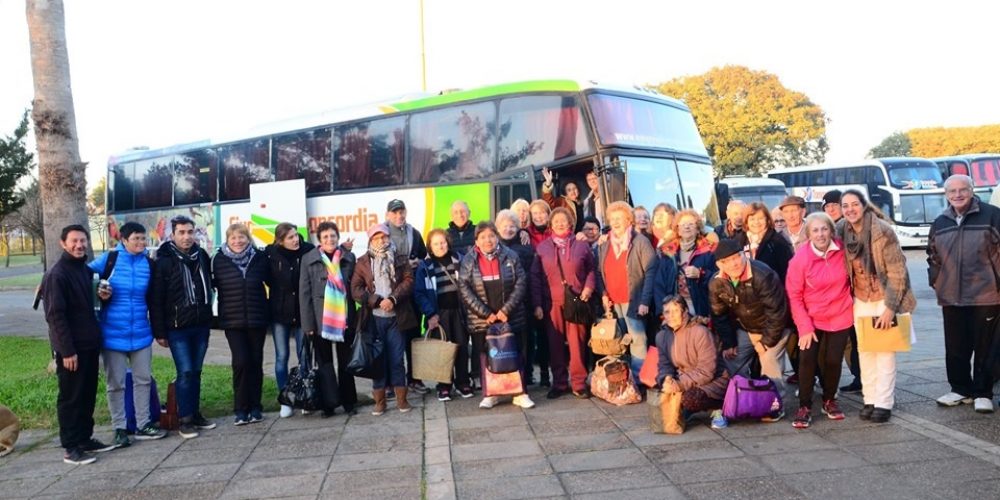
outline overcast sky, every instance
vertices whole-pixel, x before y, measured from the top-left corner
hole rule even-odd
[[[892,131],[931,126],[960,126],[1000,123],[1000,2],[955,0],[931,2],[866,2],[558,1],[521,1],[425,0],[427,87],[431,91],[541,78],[578,78],[602,82],[646,84],[704,72],[714,66],[737,64],[776,74],[786,87],[806,93],[828,116],[829,161],[857,160]],[[108,157],[134,146],[156,147],[231,134],[269,122],[335,108],[387,99],[421,90],[419,0],[309,1],[103,1],[65,0],[71,73],[82,159],[90,163],[89,182],[103,176]],[[10,134],[33,94],[24,0],[0,0],[0,134]]]

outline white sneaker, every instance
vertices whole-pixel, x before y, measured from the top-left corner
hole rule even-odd
[[[514,397],[512,403],[516,406],[520,407],[524,409],[528,409],[533,408],[535,404],[526,393]]]
[[[287,418],[292,416],[293,414],[293,408],[289,406],[285,405],[281,405],[280,412],[279,414],[280,418]]]
[[[936,401],[938,405],[950,407],[956,406],[960,404],[973,404],[973,399],[954,392],[949,392],[949,393],[937,399]]]
[[[310,415],[312,412],[308,410],[302,409],[301,411],[301,415],[306,416],[306,415]]]
[[[976,398],[974,402],[974,410],[979,413],[993,413],[995,410],[994,405],[992,399],[988,398]]]
[[[483,409],[490,409],[494,407],[498,402],[498,397],[484,397],[478,406]]]

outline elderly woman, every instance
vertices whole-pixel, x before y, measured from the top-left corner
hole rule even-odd
[[[648,210],[643,206],[638,206],[634,208],[635,228],[648,239],[652,240],[651,225],[651,215]]]
[[[356,334],[357,308],[348,288],[353,277],[356,261],[354,254],[341,243],[339,229],[335,222],[324,221],[317,226],[315,234],[320,248],[307,251],[301,261],[301,271],[299,279],[298,298],[302,316],[302,329],[313,343],[317,365],[332,364],[335,350],[340,403],[347,414],[356,414],[357,394],[354,376],[346,369],[351,357],[351,346]],[[327,417],[333,415],[335,407],[324,401],[322,416]],[[343,340],[334,340],[341,336]]]
[[[390,240],[388,227],[384,224],[374,224],[368,230],[368,251],[358,259],[351,281],[351,292],[353,299],[361,306],[357,332],[371,335],[382,342],[384,349],[382,353],[385,372],[373,379],[372,385],[375,404],[372,415],[381,416],[386,409],[386,385],[394,387],[397,409],[404,414],[412,409],[407,400],[406,375],[404,365],[406,337],[400,332],[419,327],[412,306],[413,276],[407,255],[397,255]]]
[[[549,357],[548,341],[543,322],[538,320],[533,315],[526,318],[527,322],[527,329],[526,376],[525,385],[534,385],[534,375],[533,365],[538,364],[540,371],[540,385],[545,386],[550,386]],[[497,214],[495,219],[501,245],[515,252],[523,269],[527,272],[531,269],[535,259],[535,250],[531,244],[520,237],[517,227],[517,216],[512,210],[501,210]],[[475,380],[479,373],[478,360],[474,352],[473,360],[475,364],[473,372]]]
[[[654,247],[658,249],[666,245],[674,240],[675,236],[673,228],[673,220],[677,213],[677,209],[668,203],[660,203],[653,208],[652,221],[650,231],[652,236],[651,241]]]
[[[235,222],[226,229],[226,242],[213,257],[211,262],[212,282],[217,291],[219,320],[230,347],[233,378],[235,426],[258,422],[263,419],[261,397],[263,378],[263,351],[269,319],[265,284],[269,278],[269,269],[267,257],[252,246],[250,233],[246,226]]]
[[[597,267],[598,288],[601,292],[602,303],[606,311],[613,312],[620,318],[624,318],[628,332],[631,337],[630,351],[633,374],[637,376],[645,357],[647,349],[647,336],[645,320],[652,310],[653,284],[656,273],[656,254],[648,239],[634,228],[634,212],[627,203],[620,201],[609,204],[605,214],[611,230],[606,240],[599,245]]]
[[[709,329],[691,318],[685,298],[675,295],[666,298],[662,303],[663,317],[663,329],[656,335],[656,346],[659,351],[657,384],[664,393],[682,392],[682,409],[689,414],[711,410],[711,427],[716,428],[726,428],[728,423],[721,410],[729,378],[716,346],[715,338]]]
[[[459,255],[450,249],[448,234],[443,229],[432,229],[427,236],[428,257],[419,264],[416,272],[414,298],[420,313],[425,317],[427,331],[440,327],[446,335],[447,340],[463,347],[468,346],[469,338],[465,323],[464,313],[458,286]],[[453,380],[457,395],[463,398],[470,398],[474,394],[471,388],[469,372],[469,352],[467,348],[459,348],[455,359]],[[451,401],[452,384],[437,383],[437,395],[439,401]]]
[[[851,296],[847,262],[842,244],[834,239],[836,234],[832,219],[824,213],[816,212],[807,217],[805,223],[809,241],[798,250],[789,265],[786,281],[786,290],[794,322],[798,330],[799,362],[799,408],[792,422],[797,429],[809,428],[812,420],[812,402],[817,364],[820,368],[823,393],[822,412],[831,420],[841,420],[845,417],[835,398],[841,373],[841,361],[850,332],[854,329],[853,302]]]
[[[554,187],[552,174],[547,168],[543,168],[542,173],[545,180],[542,187],[542,199],[549,204],[552,209],[559,208],[565,208],[573,215],[575,220],[573,230],[574,233],[580,232],[582,228],[584,213],[584,208],[581,199],[579,188],[575,182],[569,181],[564,184],[564,195],[560,197],[553,195]]]
[[[476,228],[476,242],[473,250],[464,256],[461,262],[459,288],[466,310],[474,345],[479,346],[474,352],[485,353],[485,335],[490,325],[497,322],[507,322],[517,337],[522,365],[522,383],[524,379],[524,362],[527,340],[524,305],[528,287],[526,274],[514,252],[500,245],[496,228],[491,222],[480,222]],[[535,405],[525,390],[513,398],[513,404],[523,408],[531,408]],[[498,397],[484,397],[480,404],[480,408],[489,409],[498,403]]]
[[[585,241],[577,241],[572,232],[575,222],[573,215],[566,208],[556,208],[549,219],[553,236],[538,245],[536,258],[531,269],[531,285],[535,319],[545,322],[553,377],[551,389],[547,395],[548,399],[555,399],[570,391],[578,398],[584,399],[590,396],[586,384],[587,370],[585,365],[586,359],[587,325],[567,321],[563,314],[563,306],[572,298],[566,296],[565,283],[584,303],[588,302],[596,286],[593,255]]]
[[[549,218],[551,211],[551,207],[544,200],[534,200],[530,205],[530,223],[527,229],[530,236],[530,242],[533,247],[537,247],[537,245],[552,235],[549,226]]]
[[[687,209],[678,213],[674,220],[674,229],[677,239],[665,246],[664,252],[674,258],[678,271],[678,293],[686,300],[693,315],[707,317],[712,313],[709,301],[708,284],[712,276],[717,270],[713,253],[715,246],[705,235],[703,220],[697,212]]]
[[[838,225],[838,234],[843,240],[849,265],[854,299],[853,311],[856,322],[876,319],[876,328],[888,328],[894,315],[911,313],[916,306],[904,255],[894,230],[879,210],[872,205],[860,191],[851,189],[844,192],[840,198],[844,222]],[[885,422],[889,420],[894,403],[894,393],[896,373],[896,358],[894,352],[859,352],[864,404],[859,417],[876,422]]]
[[[516,214],[519,228],[526,230],[530,223],[530,205],[528,201],[521,198],[519,198],[512,203],[509,209]]]
[[[753,202],[747,206],[742,216],[744,221],[742,224],[743,232],[739,233],[738,242],[750,258],[762,262],[775,271],[783,282],[786,278],[788,263],[794,255],[794,251],[789,241],[781,235],[774,226],[771,214],[763,203]]]

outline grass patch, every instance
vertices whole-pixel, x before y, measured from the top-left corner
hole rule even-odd
[[[47,340],[16,337],[0,337],[0,404],[7,406],[19,416],[23,428],[40,429],[55,429],[59,426],[56,414],[57,379],[54,374],[50,375],[45,371],[52,354]],[[204,415],[209,418],[232,414],[232,372],[229,366],[204,365],[202,376],[201,408]],[[175,378],[176,372],[172,359],[153,355],[153,375],[157,383],[160,400],[165,404],[168,384]],[[103,367],[99,377],[94,419],[98,425],[111,424],[106,397]],[[272,377],[264,377],[262,400],[265,411],[278,410],[276,381]]]
[[[5,290],[13,290],[28,289],[32,290],[41,283],[43,273],[39,272],[10,277],[0,278],[0,291]]]
[[[14,254],[10,256],[10,263],[9,267],[13,268],[23,266],[41,264],[41,255],[21,254]],[[6,256],[0,256],[0,268],[6,264]]]

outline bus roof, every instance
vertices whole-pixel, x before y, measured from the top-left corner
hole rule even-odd
[[[792,172],[823,170],[871,166],[879,167],[883,166],[887,167],[894,166],[904,163],[915,163],[932,162],[926,158],[918,157],[883,157],[885,158],[866,159],[855,162],[827,163],[823,164],[775,168],[768,172],[768,175]]]
[[[339,108],[260,125],[238,134],[226,134],[215,138],[195,141],[154,149],[130,150],[113,156],[108,160],[110,164],[158,157],[193,149],[205,148],[247,139],[303,130],[331,124],[440,106],[462,102],[523,93],[540,92],[579,92],[589,90],[598,90],[635,95],[640,97],[659,101],[686,110],[690,110],[682,101],[641,86],[600,83],[592,80],[583,81],[554,79],[550,80],[533,80],[500,84],[465,90],[446,90],[437,94],[425,93],[408,94],[390,99],[343,108]]]
[[[771,186],[783,188],[784,190],[785,186],[781,180],[763,177],[732,176],[718,180],[718,184],[726,184],[729,188],[748,187]]]

